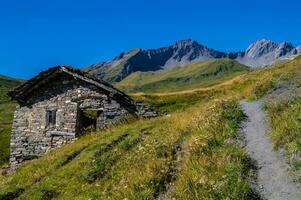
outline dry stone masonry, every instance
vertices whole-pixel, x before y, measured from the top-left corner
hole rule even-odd
[[[65,144],[73,140],[79,135],[87,130],[94,129],[99,129],[118,122],[128,116],[143,117],[153,117],[158,115],[141,102],[137,107],[132,99],[109,84],[101,80],[96,79],[84,72],[65,66],[63,67],[59,66],[46,70],[14,90],[10,92],[10,96],[18,102],[14,116],[11,138],[11,145],[10,166],[12,171],[16,169],[24,161],[33,159],[39,157],[49,150],[60,147]]]

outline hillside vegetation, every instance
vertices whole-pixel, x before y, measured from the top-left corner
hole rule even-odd
[[[270,120],[271,128],[270,135],[274,144],[274,148],[278,150],[280,149],[284,149],[286,153],[287,160],[292,164],[293,170],[296,174],[300,173],[301,169],[301,73],[300,69],[295,69],[286,74],[282,76],[282,81],[273,87],[276,88],[268,95],[268,99],[265,106]],[[295,177],[301,181],[301,176]]]
[[[13,116],[13,112],[15,108],[15,103],[10,101],[10,99],[7,94],[8,91],[13,88],[20,84],[23,81],[15,79],[0,75],[0,166],[8,161],[9,155],[9,142],[10,138],[11,126]]]
[[[281,66],[253,71],[235,78],[234,80],[205,90],[182,92],[162,95],[150,94],[133,95],[136,100],[146,101],[162,113],[167,114],[157,118],[134,121],[112,127],[94,134],[83,136],[76,141],[57,150],[51,152],[39,159],[31,161],[25,164],[13,175],[0,177],[0,199],[99,199],[154,199],[166,197],[180,199],[253,199],[257,196],[252,190],[248,181],[252,171],[252,163],[243,149],[237,145],[239,123],[245,118],[237,101],[243,98],[254,99],[260,98],[287,78],[292,71],[301,71],[301,56],[294,60]]]
[[[221,83],[226,80],[230,79],[240,74],[246,73],[249,68],[235,61],[228,59],[211,59],[213,60],[204,61],[193,64],[187,66],[179,67],[175,67],[159,72],[136,72],[130,75],[126,78],[120,82],[115,84],[116,87],[126,92],[134,93],[135,92],[167,92],[178,91],[196,88],[212,86],[216,84]]]

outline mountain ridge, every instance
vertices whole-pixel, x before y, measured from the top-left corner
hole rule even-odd
[[[301,45],[295,48],[291,43],[287,42],[278,43],[265,39],[259,40],[249,45],[245,51],[227,53],[213,49],[199,43],[195,40],[191,39],[187,39],[183,40],[180,40],[169,46],[156,49],[151,49],[145,50],[137,48],[129,51],[120,53],[120,54],[112,59],[112,61],[98,63],[85,67],[84,70],[97,77],[105,80],[109,82],[118,82],[122,80],[132,73],[138,71],[144,72],[151,71],[158,71],[167,69],[171,67],[188,65],[194,63],[215,58],[230,58],[250,67],[260,67],[272,64],[272,63],[278,59],[286,58],[301,53]]]
[[[145,50],[139,48],[130,50],[127,52],[123,52],[108,62],[101,62],[84,68],[84,70],[99,78],[103,79],[110,82],[116,82],[120,81],[133,72],[138,71],[154,71],[163,70],[175,66],[184,66],[198,61],[207,60],[213,58],[223,58],[228,56],[225,53],[212,49],[198,43],[195,40],[189,39],[178,41],[174,44],[167,47],[162,47],[157,49],[153,49]]]
[[[256,67],[269,65],[271,64],[278,59],[282,58],[286,58],[298,54],[298,51],[291,43],[287,42],[277,43],[270,40],[264,39],[255,42],[250,45],[249,46],[245,51],[243,56],[238,56],[234,59],[241,63],[247,65],[251,67]]]

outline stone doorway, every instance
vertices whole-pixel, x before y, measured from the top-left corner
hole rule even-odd
[[[103,110],[97,109],[85,108],[87,109],[79,109],[79,119],[78,117],[79,131],[80,133],[91,132],[96,130],[102,127],[103,115]]]

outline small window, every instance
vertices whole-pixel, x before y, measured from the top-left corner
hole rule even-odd
[[[56,122],[56,110],[47,110],[46,113],[46,124],[47,128],[49,126],[55,126]]]

